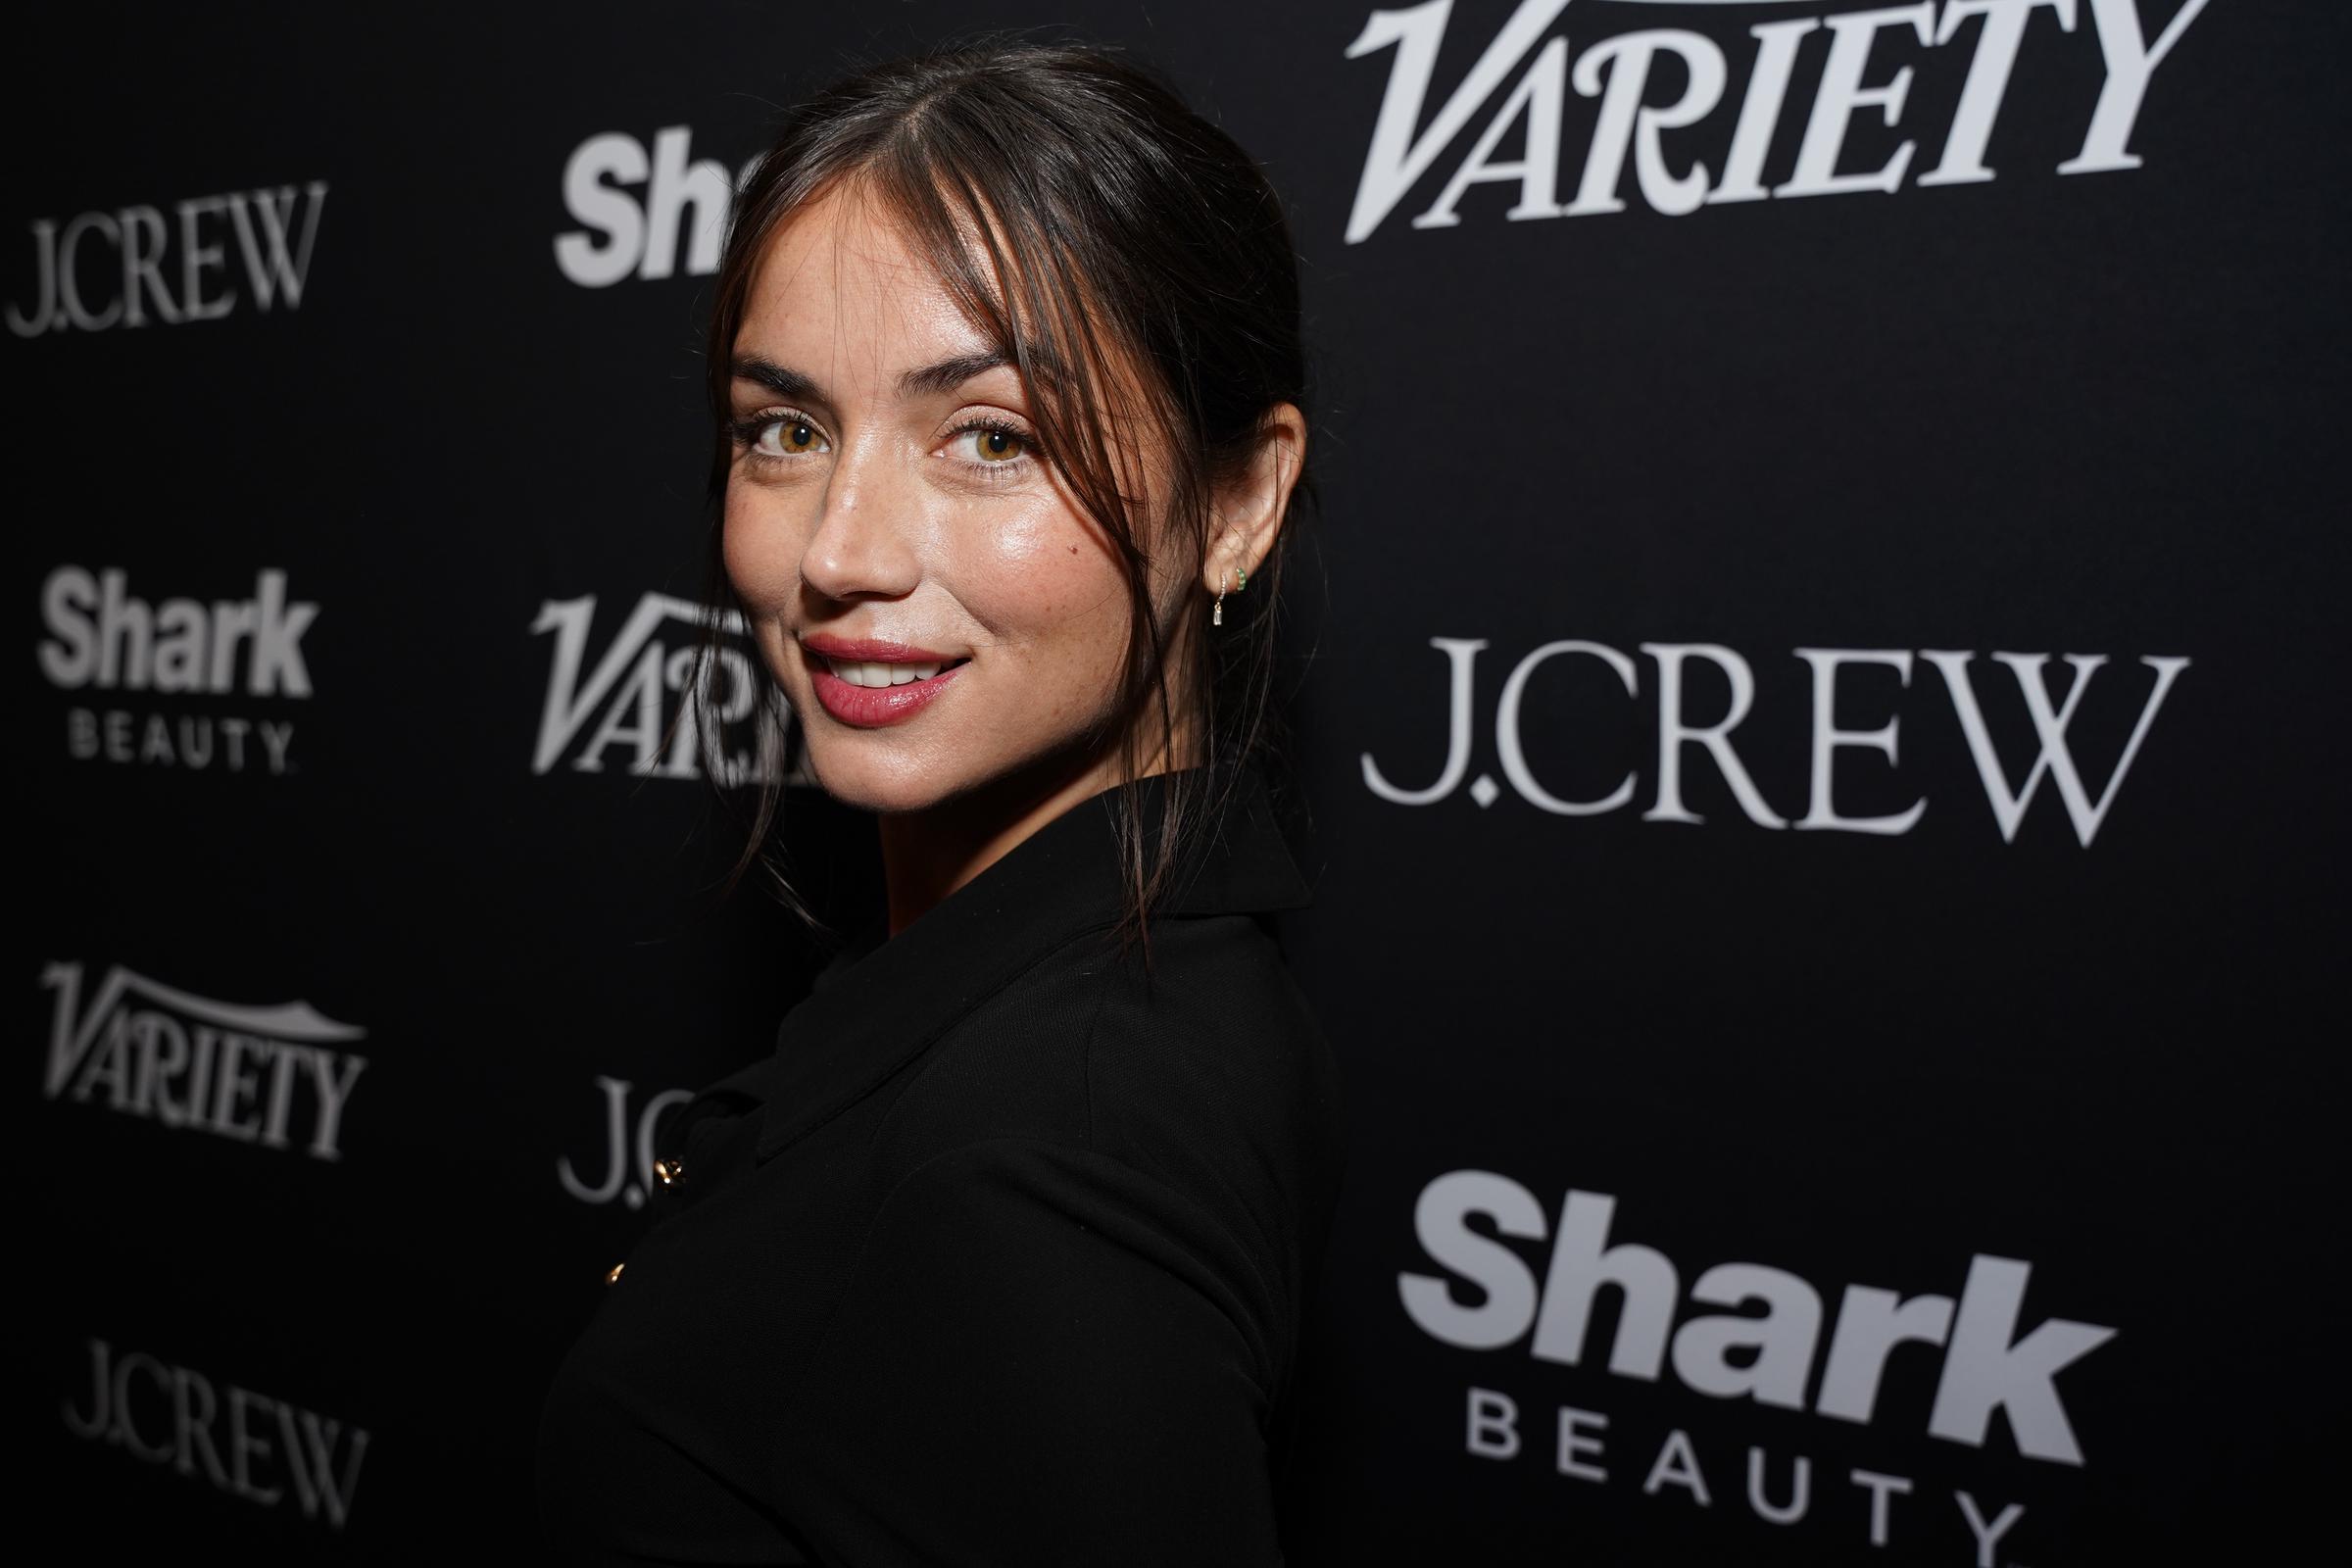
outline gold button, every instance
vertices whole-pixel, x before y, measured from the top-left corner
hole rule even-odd
[[[657,1159],[653,1167],[655,1175],[664,1187],[673,1186],[683,1179],[683,1166],[679,1161],[672,1159]]]
[[[625,1262],[617,1263],[611,1269],[606,1277],[608,1285],[616,1283],[625,1267]]]

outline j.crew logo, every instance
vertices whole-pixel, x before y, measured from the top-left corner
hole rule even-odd
[[[692,1091],[674,1089],[655,1093],[632,1116],[628,1105],[635,1087],[630,1081],[601,1075],[594,1081],[605,1101],[605,1173],[601,1181],[592,1185],[580,1177],[567,1154],[559,1158],[557,1176],[570,1198],[600,1206],[619,1199],[630,1210],[642,1206],[655,1179],[654,1137],[659,1116],[667,1106],[693,1099]]]
[[[171,222],[154,205],[79,213],[61,224],[52,218],[31,222],[36,281],[30,301],[12,301],[4,312],[10,331],[20,337],[204,321],[229,317],[245,299],[262,312],[300,308],[328,185],[316,179],[299,190],[286,186],[189,198],[174,204]],[[232,240],[237,268],[229,265]]]
[[[220,1385],[195,1368],[171,1365],[144,1351],[119,1351],[107,1340],[87,1340],[90,1378],[85,1410],[69,1400],[61,1407],[66,1428],[76,1439],[119,1448],[142,1462],[165,1467],[255,1505],[276,1509],[290,1501],[302,1517],[340,1532],[348,1519],[370,1435],[368,1430],[233,1384]]]
[[[1882,79],[1865,81],[1878,51],[1931,51],[1929,69],[1949,58],[1954,107],[1936,163],[1911,180],[1919,188],[1991,181],[1986,149],[2026,40],[2048,41],[2048,25],[2032,26],[2038,13],[2069,34],[2087,9],[2103,73],[2080,148],[2055,167],[2060,175],[2136,169],[2141,162],[2128,147],[2153,75],[2208,1],[2185,0],[2151,39],[2132,0],[1943,0],[1766,21],[1746,27],[1754,52],[1689,29],[1646,27],[1588,43],[1571,68],[1568,37],[1544,37],[1571,0],[1523,0],[1426,125],[1421,124],[1452,3],[1435,0],[1405,10],[1372,11],[1346,59],[1396,50],[1345,238],[1350,244],[1367,239],[1460,137],[1484,103],[1523,62],[1532,60],[1429,208],[1410,220],[1415,229],[1457,225],[1456,205],[1473,183],[1505,182],[1518,190],[1509,220],[1620,213],[1628,159],[1642,202],[1661,215],[1686,216],[1704,206],[1849,192],[1895,192],[1909,173],[1919,142],[1906,137],[1874,168],[1848,169],[1847,136],[1856,123],[1896,128],[1909,99],[1915,66],[1904,62]],[[1599,103],[1575,193],[1561,201],[1562,133],[1571,90]],[[1780,124],[1801,114],[1804,127],[1791,167],[1767,183]],[[1787,103],[1800,61],[1819,44],[1809,113]],[[1648,0],[1646,5],[1701,14],[1747,0]],[[1748,61],[1744,90],[1734,88],[1735,61]],[[1523,124],[1516,156],[1503,143]]]
[[[1771,808],[1733,745],[1732,734],[1746,718],[1754,700],[1755,678],[1746,659],[1721,644],[1640,643],[1658,665],[1656,790],[1642,821],[1702,822],[1683,800],[1683,761],[1689,746],[1703,748],[1748,819],[1762,826],[1895,835],[1910,833],[1928,809],[1924,797],[1899,813],[1860,816],[1841,814],[1833,804],[1833,770],[1839,750],[1868,749],[1896,763],[1898,718],[1872,729],[1841,729],[1836,722],[1840,674],[1856,663],[1889,666],[1908,689],[1916,657],[1937,670],[2004,842],[2012,842],[2045,777],[2053,783],[2081,844],[2086,848],[2100,827],[2172,685],[2191,660],[2176,656],[2141,656],[2153,675],[2118,762],[2094,800],[2068,745],[2068,731],[2107,656],[2065,654],[2074,673],[2062,701],[2054,705],[2044,676],[2049,655],[1997,652],[1988,656],[2011,673],[2039,747],[2016,789],[1986,723],[1972,668],[1978,656],[1971,652],[1798,648],[1791,651],[1810,665],[1813,697],[1807,813],[1792,822]],[[1549,813],[1583,817],[1618,811],[1633,802],[1639,778],[1630,770],[1610,793],[1594,799],[1564,800],[1535,776],[1522,738],[1522,710],[1529,681],[1548,662],[1565,657],[1594,660],[1607,666],[1630,698],[1640,698],[1636,662],[1617,649],[1578,638],[1545,643],[1522,657],[1503,683],[1495,708],[1494,737],[1499,769],[1520,799]],[[1435,783],[1416,789],[1395,785],[1368,751],[1359,759],[1367,789],[1398,806],[1429,806],[1452,797],[1469,770],[1473,750],[1476,659],[1488,640],[1434,637],[1429,642],[1450,661],[1446,760]],[[1715,665],[1730,684],[1731,710],[1711,724],[1692,724],[1685,714],[1685,666],[1693,661]],[[1480,773],[1467,792],[1481,808],[1492,807],[1503,792],[1491,775]]]

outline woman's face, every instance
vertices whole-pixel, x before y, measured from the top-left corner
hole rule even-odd
[[[875,811],[918,811],[1055,754],[1111,709],[1130,620],[1127,591],[1109,538],[1088,518],[1041,455],[1020,377],[967,319],[877,206],[837,190],[804,207],[773,233],[754,276],[734,350],[735,455],[725,490],[723,558],[760,649],[800,721],[810,768],[831,796]],[[1165,617],[1174,614],[1193,573],[1162,572],[1154,596]]]

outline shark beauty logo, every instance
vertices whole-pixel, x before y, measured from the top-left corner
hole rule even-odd
[[[758,165],[757,156],[733,172],[715,161],[692,157],[692,127],[675,124],[657,130],[651,146],[628,132],[604,132],[585,139],[569,154],[562,178],[564,209],[578,225],[556,236],[553,250],[561,272],[581,287],[602,288],[629,279],[650,281],[715,274],[736,190]]]
[[[299,770],[292,755],[296,726],[288,704],[312,700],[315,690],[304,645],[321,607],[293,595],[285,568],[258,570],[250,596],[235,599],[175,596],[155,600],[133,591],[126,570],[66,564],[49,572],[42,589],[42,638],[35,648],[39,668],[54,689],[93,696],[66,710],[67,755],[77,760],[200,771],[289,773]]]
[[[1748,1261],[1718,1261],[1692,1276],[1662,1249],[1618,1236],[1616,1197],[1571,1188],[1555,1210],[1516,1180],[1493,1171],[1460,1168],[1429,1180],[1414,1205],[1413,1231],[1435,1273],[1408,1267],[1396,1275],[1396,1299],[1413,1325],[1438,1344],[1479,1358],[1461,1407],[1460,1451],[1479,1462],[1546,1469],[1564,1485],[1634,1489],[1662,1504],[1713,1508],[1718,1495],[1774,1528],[1801,1526],[1826,1553],[1863,1538],[1876,1549],[1902,1543],[1905,1562],[1993,1565],[2032,1537],[2027,1503],[1957,1485],[1936,1497],[1920,1476],[1813,1454],[1820,1436],[1780,1420],[1753,1423],[1710,1417],[1703,1404],[1751,1405],[1860,1429],[1909,1428],[1965,1452],[2000,1443],[2024,1458],[2078,1471],[2086,1463],[2060,1386],[2060,1375],[2118,1337],[2115,1327],[2028,1311],[2029,1260],[1980,1252],[1945,1273],[1958,1287],[1908,1294],[1869,1283],[1827,1288],[1789,1270]],[[1652,1387],[1615,1411],[1593,1407],[1611,1394],[1600,1375]]]

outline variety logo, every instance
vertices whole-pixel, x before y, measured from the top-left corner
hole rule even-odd
[[[202,1373],[138,1350],[118,1354],[106,1340],[89,1339],[90,1384],[86,1410],[77,1410],[70,1397],[61,1406],[66,1427],[75,1438],[118,1447],[145,1463],[170,1466],[179,1474],[262,1507],[278,1508],[291,1501],[303,1517],[340,1531],[348,1518],[369,1438],[368,1431],[231,1384],[221,1388]]]
[[[2022,50],[2048,47],[2053,31],[2074,34],[2087,10],[2103,73],[2082,141],[2055,168],[2060,175],[2137,169],[2128,146],[2155,74],[2208,2],[2185,0],[2151,36],[2136,0],[1944,0],[1766,21],[1745,27],[1754,52],[1683,28],[1647,27],[1597,38],[1572,60],[1567,36],[1547,36],[1571,0],[1524,0],[1424,124],[1452,0],[1432,0],[1409,9],[1372,12],[1345,58],[1395,50],[1345,240],[1365,241],[1457,144],[1480,110],[1513,72],[1519,78],[1456,164],[1435,201],[1409,220],[1415,229],[1457,225],[1456,206],[1472,185],[1498,181],[1517,190],[1509,220],[1621,213],[1629,158],[1641,201],[1659,214],[1684,217],[1703,207],[1792,197],[1975,183],[1994,179],[1987,149]],[[1941,127],[1904,123],[1916,63],[1958,78],[1954,112]],[[1573,197],[1560,200],[1569,90],[1598,103]],[[1889,150],[1848,156],[1848,135],[1856,125],[1916,130],[1937,147],[1935,165],[1912,174],[1920,140],[1909,134]],[[1780,126],[1803,121],[1792,165],[1768,174]],[[1647,0],[1686,14],[1746,4],[1751,0]],[[1813,85],[1809,107],[1788,101],[1801,63]]]
[[[300,190],[287,186],[184,199],[172,206],[171,221],[153,205],[82,213],[63,221],[43,218],[30,224],[37,279],[29,303],[12,300],[4,311],[9,329],[19,337],[215,320],[230,316],[247,299],[261,312],[300,308],[328,186],[314,179]]]
[[[1489,1171],[1455,1170],[1429,1182],[1416,1202],[1413,1226],[1422,1249],[1446,1274],[1399,1273],[1398,1290],[1406,1313],[1423,1332],[1451,1348],[1486,1352],[1523,1345],[1531,1359],[1573,1367],[1600,1359],[1590,1334],[1604,1289],[1621,1298],[1604,1366],[1614,1376],[1657,1383],[1669,1368],[1682,1388],[1718,1400],[1744,1400],[1868,1427],[1881,1416],[1881,1388],[1890,1356],[1940,1353],[1941,1363],[1925,1428],[1932,1437],[1981,1450],[1999,1412],[2022,1455],[2075,1467],[2084,1458],[2057,1387],[2058,1374],[2115,1337],[2114,1328],[2051,1317],[2019,1332],[2031,1263],[1983,1253],[1973,1256],[1957,1297],[1846,1285],[1831,1321],[1822,1290],[1793,1273],[1760,1264],[1728,1261],[1705,1270],[1687,1289],[1690,1303],[1727,1310],[1676,1320],[1684,1273],[1662,1251],[1610,1238],[1617,1200],[1608,1195],[1570,1190],[1553,1228],[1538,1199],[1520,1183]],[[1516,1398],[1495,1389],[1468,1390],[1465,1451],[1497,1462],[1517,1459],[1530,1441]],[[1610,1482],[1606,1414],[1561,1405],[1552,1463],[1561,1476],[1601,1485]],[[1748,1449],[1748,1501],[1759,1517],[1784,1526],[1805,1518],[1812,1504],[1811,1460],[1797,1455],[1784,1487],[1768,1486],[1765,1450]],[[1701,1506],[1712,1500],[1699,1449],[1686,1431],[1669,1431],[1646,1467],[1645,1495],[1676,1488]],[[1981,1564],[2025,1515],[2021,1503],[1988,1510],[1968,1491],[1954,1491],[1954,1510],[1973,1533]],[[1889,1544],[1894,1498],[1914,1493],[1914,1479],[1856,1468],[1849,1479],[1867,1494],[1871,1544]],[[1552,1251],[1541,1277],[1507,1241],[1546,1242]]]
[[[1795,648],[1811,668],[1813,700],[1807,812],[1792,823],[1769,806],[1731,742],[1754,702],[1755,680],[1750,663],[1733,649],[1713,644],[1640,643],[1658,664],[1656,794],[1642,821],[1702,822],[1684,803],[1682,763],[1688,746],[1703,747],[1747,817],[1761,826],[1899,835],[1913,831],[1928,808],[1924,798],[1897,813],[1867,816],[1842,815],[1833,805],[1834,768],[1840,749],[1868,749],[1896,763],[1899,717],[1873,729],[1842,729],[1836,722],[1840,675],[1856,663],[1891,666],[1908,689],[1915,656],[1907,650]],[[1993,653],[1990,658],[2011,672],[2039,748],[2016,789],[1987,726],[1969,651],[1923,650],[1916,657],[1936,668],[2003,839],[2011,843],[2045,776],[2052,782],[2082,846],[2091,844],[2173,684],[2191,660],[2176,656],[2141,656],[2152,674],[2133,727],[2117,763],[2094,800],[2068,745],[2068,731],[2107,656],[2064,655],[2073,671],[2063,702],[2054,704],[2045,677],[2046,654]],[[1595,660],[1611,671],[1630,699],[1640,697],[1638,666],[1622,650],[1570,638],[1542,645],[1521,659],[1504,681],[1495,708],[1494,737],[1499,769],[1521,799],[1549,813],[1579,816],[1611,813],[1633,803],[1639,778],[1630,770],[1605,797],[1562,800],[1536,777],[1526,759],[1521,716],[1527,686],[1541,666],[1561,656]],[[1477,657],[1486,639],[1430,638],[1450,662],[1447,758],[1435,783],[1417,790],[1393,784],[1368,751],[1359,758],[1367,789],[1395,805],[1429,806],[1451,797],[1469,769],[1472,759]],[[1685,714],[1686,665],[1694,660],[1717,667],[1730,684],[1731,710],[1711,724],[1693,724]],[[1492,807],[1502,791],[1491,776],[1482,772],[1467,791],[1480,808]]]
[[[327,1018],[301,1002],[260,1007],[222,1003],[170,987],[118,965],[111,967],[84,1005],[80,963],[51,962],[43,971],[42,984],[57,994],[43,1093],[48,1099],[101,1104],[114,1111],[283,1152],[299,1145],[312,1158],[340,1160],[339,1139],[346,1105],[368,1058],[338,1047],[367,1038],[364,1029]]]
[[[632,1117],[628,1105],[635,1087],[628,1081],[600,1075],[594,1082],[605,1102],[606,1145],[603,1179],[593,1185],[581,1178],[567,1155],[558,1158],[559,1183],[572,1199],[599,1206],[620,1199],[630,1210],[641,1207],[652,1188],[657,1154],[653,1142],[658,1120],[664,1108],[693,1099],[693,1091],[674,1089],[655,1093]]]
[[[301,644],[319,611],[316,603],[291,600],[283,569],[262,569],[252,598],[230,602],[173,598],[155,604],[130,594],[124,571],[66,565],[51,571],[41,593],[46,638],[36,647],[40,667],[52,686],[69,691],[153,692],[162,695],[301,700],[314,694]],[[258,766],[279,775],[291,770],[292,720],[122,707],[74,707],[67,710],[67,753],[77,760],[240,772]]]
[[[591,667],[588,657],[597,601],[593,596],[544,604],[530,630],[555,637],[552,665],[532,769],[545,774],[567,757],[573,769],[597,773],[616,751],[629,774],[678,779],[702,777],[698,705],[687,700],[701,661],[695,638],[711,611],[688,601],[651,592],[642,597],[614,638]],[[719,783],[728,786],[781,779],[786,736],[764,714],[761,684],[749,654],[736,647],[722,647],[702,679],[719,683],[717,713],[725,738],[741,739],[742,749],[726,753]],[[720,620],[723,635],[741,640],[746,632],[740,615],[727,612]],[[666,628],[684,632],[684,641],[674,647],[659,635]]]
[[[581,226],[556,236],[555,253],[559,268],[568,280],[583,287],[606,287],[632,276],[645,280],[666,279],[678,272],[680,238],[686,239],[685,272],[705,276],[717,270],[726,222],[738,187],[760,161],[755,157],[734,176],[719,163],[690,158],[691,130],[680,124],[657,131],[652,149],[625,131],[598,134],[582,142],[568,158],[562,181],[566,212]]]

